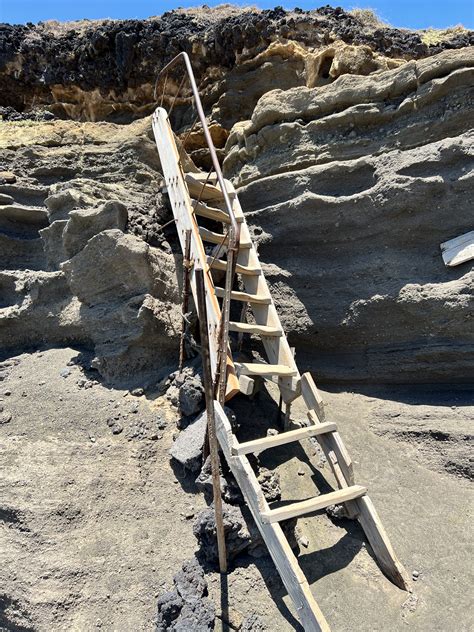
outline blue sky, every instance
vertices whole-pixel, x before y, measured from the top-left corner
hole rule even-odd
[[[42,20],[54,19],[62,21],[86,18],[92,19],[103,18],[142,18],[160,14],[178,6],[186,7],[195,6],[199,3],[185,0],[166,0],[162,2],[147,0],[106,0],[102,1],[92,0],[77,0],[73,2],[66,0],[0,0],[0,22],[16,23],[35,22]],[[474,28],[474,0],[371,0],[363,1],[356,2],[334,2],[333,6],[339,5],[346,9],[357,7],[369,7],[375,10],[379,16],[394,26],[412,28],[425,28],[429,27],[442,28],[461,23],[468,28]],[[304,9],[311,9],[326,4],[329,0],[321,0],[320,4],[303,0],[295,0],[289,3],[279,0],[272,3],[262,0],[255,2],[236,2],[236,4],[256,5],[262,8],[269,8],[281,3],[286,8],[298,6]],[[222,3],[208,0],[206,4],[213,6]]]

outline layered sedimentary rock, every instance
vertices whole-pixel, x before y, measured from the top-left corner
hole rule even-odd
[[[12,172],[0,183],[0,329],[5,351],[42,344],[82,344],[97,354],[94,364],[109,380],[152,375],[154,362],[171,363],[179,324],[178,249],[173,242],[173,228],[159,230],[172,217],[160,189],[160,165],[147,115],[164,91],[163,105],[173,107],[172,122],[198,166],[210,166],[201,128],[189,129],[195,115],[186,85],[178,95],[182,71],[175,70],[155,88],[156,73],[181,49],[190,53],[213,137],[227,174],[239,188],[242,205],[251,224],[284,323],[303,367],[316,369],[320,379],[396,381],[466,380],[472,378],[472,271],[469,262],[451,270],[443,267],[438,244],[473,228],[468,194],[472,188],[472,33],[461,28],[440,37],[431,46],[422,33],[394,29],[330,7],[308,12],[244,10],[227,6],[212,10],[181,10],[143,21],[109,21],[0,27],[0,116],[0,169]],[[61,121],[58,117],[98,122]]]
[[[20,124],[3,123],[0,140],[2,159],[11,171],[10,182],[0,183],[0,237],[2,244],[0,255],[0,346],[4,354],[47,345],[75,344],[95,354],[92,366],[113,383],[139,383],[156,375],[175,359],[175,335],[179,326],[177,306],[179,300],[175,258],[158,227],[160,215],[167,214],[159,189],[161,182],[158,159],[147,120],[125,127],[107,124],[92,125],[65,121]]]
[[[371,51],[391,59],[410,59],[435,54],[445,48],[454,49],[472,44],[473,34],[460,28],[428,44],[422,33],[398,29],[366,19],[363,14],[350,14],[339,8],[324,7],[311,11],[286,11],[279,7],[272,10],[245,9],[226,5],[216,8],[177,10],[146,20],[122,20],[84,21],[69,23],[47,22],[36,25],[0,25],[0,80],[2,84],[1,105],[15,109],[6,113],[13,117],[16,111],[29,111],[44,103],[57,116],[89,120],[127,121],[150,113],[155,103],[154,90],[157,72],[178,53],[184,50],[191,55],[200,86],[209,110],[226,94],[236,100],[234,108],[225,107],[226,97],[219,107],[224,125],[230,117],[235,119],[235,110],[244,107],[243,117],[249,116],[256,101],[274,82],[284,88],[305,84],[300,57],[274,54],[265,57],[264,52],[274,43],[296,42],[305,54],[326,49],[320,68],[320,75],[311,80],[325,81],[333,79],[355,63],[339,63],[333,45],[337,42],[357,46],[366,45],[370,52],[359,50],[358,55],[371,58]],[[169,78],[166,103],[173,99],[181,78],[179,70]],[[377,67],[377,60],[365,59],[364,66],[369,73]],[[178,100],[177,114],[184,113]]]
[[[474,54],[469,48],[405,64],[398,68],[364,77],[344,75],[328,86],[271,91],[259,100],[250,121],[235,125],[226,146],[225,171],[240,187],[238,195],[257,236],[261,259],[269,264],[266,270],[282,319],[299,354],[300,362],[316,370],[321,378],[390,381],[433,381],[473,379],[474,332],[472,327],[474,278],[471,261],[450,270],[444,266],[438,244],[472,229],[473,147],[472,143]]]

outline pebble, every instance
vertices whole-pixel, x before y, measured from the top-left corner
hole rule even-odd
[[[12,413],[5,411],[7,412],[2,412],[0,415],[0,425],[2,424],[6,424],[10,422],[12,418]]]
[[[306,536],[302,536],[299,540],[299,542],[303,547],[307,548],[309,545],[309,540]]]
[[[278,430],[271,428],[267,430],[267,436],[275,436],[279,434]]]
[[[70,369],[68,368],[64,368],[60,371],[59,375],[64,378],[67,378],[71,373]]]
[[[298,474],[299,476],[303,476],[305,475],[305,471],[301,468],[298,469]]]
[[[115,435],[119,434],[123,431],[123,427],[122,425],[118,423],[114,423],[114,424],[112,427],[112,433]]]
[[[37,384],[40,386],[42,386],[46,384],[47,383],[43,380],[44,381],[41,381]]]
[[[412,574],[413,580],[416,581],[419,577],[419,571],[415,570],[414,570]]]
[[[136,388],[132,390],[131,389],[130,393],[132,396],[139,397],[143,395],[144,393],[144,389],[142,388]]]
[[[12,184],[16,182],[16,177],[14,173],[9,171],[1,171],[0,174],[0,179],[9,184]]]
[[[5,390],[4,392],[4,396],[9,396],[13,393],[9,390]]]

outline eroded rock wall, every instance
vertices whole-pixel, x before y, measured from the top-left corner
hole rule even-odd
[[[12,123],[2,123],[0,142],[1,168],[10,170],[0,181],[0,269],[0,346],[3,355],[44,346],[74,344],[96,354],[92,364],[107,381],[131,385],[152,379],[174,364],[179,318],[178,312],[179,294],[175,257],[159,228],[160,217],[168,218],[160,191],[160,166],[154,142],[150,137],[150,120],[143,120],[125,127],[106,123],[95,125],[68,121]]]
[[[259,249],[279,310],[302,365],[314,369],[321,379],[387,381],[466,381],[474,378],[474,332],[472,328],[474,277],[471,261],[455,268],[445,268],[438,244],[472,229],[473,147],[472,143],[474,55],[473,48],[447,52],[367,77],[344,75],[328,86],[270,91],[260,99],[249,122],[236,124],[227,142],[225,171],[239,186],[239,197],[259,242]]]
[[[352,72],[355,60],[342,62],[333,48],[336,42],[356,46],[365,74],[374,70],[379,62],[370,58],[374,54],[391,59],[410,59],[435,54],[445,48],[453,49],[469,45],[474,40],[471,32],[459,29],[431,44],[425,43],[421,33],[389,27],[328,6],[310,11],[274,9],[264,10],[224,5],[213,9],[208,7],[174,11],[146,20],[123,20],[83,21],[67,23],[47,22],[36,25],[0,25],[0,80],[3,88],[0,105],[24,112],[45,104],[57,116],[86,120],[128,121],[150,113],[156,103],[153,95],[157,71],[181,51],[189,52],[209,112],[225,93],[235,104],[230,110],[221,101],[216,117],[225,126],[238,109],[244,107],[240,120],[249,116],[256,101],[274,82],[285,89],[294,85],[306,85],[297,57],[271,55],[266,59],[262,54],[274,43],[296,42],[306,54],[325,49],[317,75],[309,73],[311,81],[330,81],[343,72]],[[172,100],[181,78],[179,72],[169,76],[167,103]],[[247,98],[242,99],[242,69],[245,75],[253,64],[253,78],[248,74],[243,86]],[[178,100],[177,114],[184,113]]]

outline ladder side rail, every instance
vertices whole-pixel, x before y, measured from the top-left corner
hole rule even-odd
[[[206,305],[209,327],[209,339],[211,350],[211,364],[214,379],[218,369],[217,361],[219,344],[219,332],[221,320],[221,310],[215,294],[213,281],[210,273],[206,254],[199,233],[199,227],[196,220],[186,184],[180,167],[178,151],[166,111],[158,107],[153,114],[153,129],[157,146],[176,223],[177,232],[183,252],[185,248],[186,231],[191,230],[191,241],[190,248],[191,260],[198,264],[206,271],[204,275],[206,290]],[[238,383],[230,354],[225,354],[229,372],[228,394],[238,392]],[[196,286],[193,267],[190,274],[190,284],[195,303],[197,299]]]
[[[236,260],[239,249],[240,235],[240,226],[234,214],[233,207],[221,169],[214,144],[207,123],[206,118],[200,97],[191,63],[188,54],[182,51],[163,68],[158,75],[155,85],[157,85],[160,77],[165,75],[180,62],[184,62],[191,87],[198,116],[201,123],[206,143],[209,149],[212,163],[224,199],[224,203],[231,223],[227,259],[228,263],[225,282],[225,295],[223,300],[218,338],[218,352],[217,363],[219,399],[223,404],[226,396],[229,332],[230,306],[232,285],[234,281]],[[207,266],[202,269],[207,270]]]
[[[246,456],[232,456],[232,452],[236,446],[230,423],[221,405],[216,400],[215,407],[217,437],[227,462],[238,483],[257,526],[260,531],[285,587],[295,606],[299,618],[306,632],[330,632],[329,626],[311,592],[309,585],[287,540],[279,524],[275,523],[263,523],[261,514],[270,510],[262,490]]]
[[[278,378],[278,383],[285,402],[289,403],[300,395],[300,374],[292,351],[285,334],[279,338],[263,337],[261,338],[270,364],[284,364],[296,370],[296,376],[288,378],[282,377]],[[257,322],[261,324],[265,323],[283,329],[276,307],[264,274],[254,277],[246,275],[242,278],[245,289],[249,292],[255,293],[258,289],[258,293],[267,294],[270,298],[269,304],[262,307],[257,304],[252,304],[252,310]],[[248,259],[245,264],[254,267],[262,267],[258,255],[252,241],[252,247],[244,254]],[[251,242],[251,237],[245,218],[241,225],[241,238]],[[236,212],[241,213],[240,202],[233,186],[229,181],[229,190],[235,194],[235,202]],[[243,254],[242,249],[239,258],[239,263]]]

